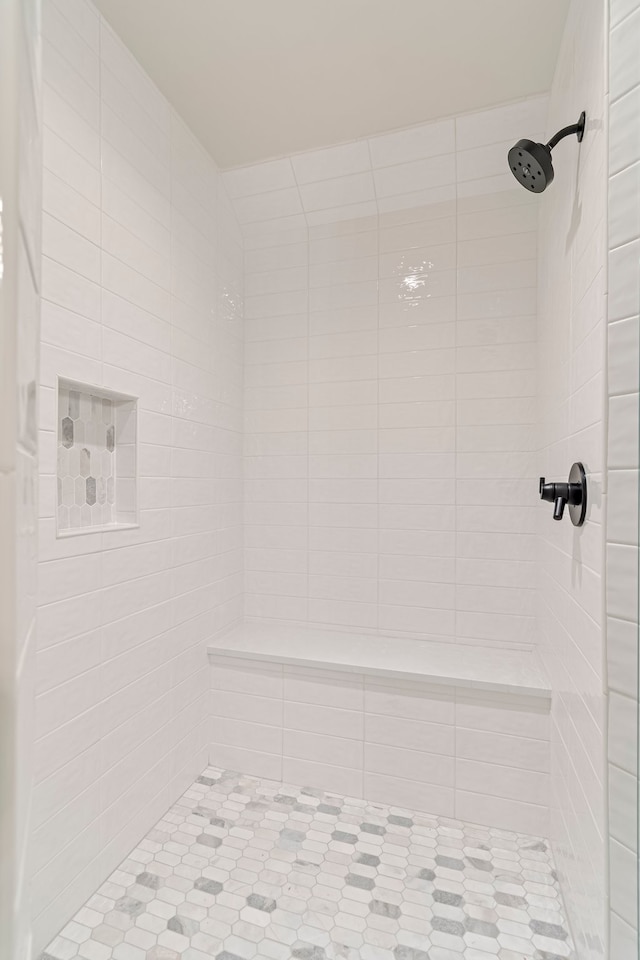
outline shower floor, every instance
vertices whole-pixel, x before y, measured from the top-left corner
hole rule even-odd
[[[572,955],[560,894],[546,840],[215,769],[207,769],[51,943],[41,958],[101,960],[259,960],[326,960],[555,960]]]

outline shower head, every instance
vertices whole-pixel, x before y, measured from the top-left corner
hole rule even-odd
[[[564,128],[554,135],[547,144],[539,143],[526,139],[519,140],[508,152],[508,158],[509,166],[515,178],[528,190],[535,193],[542,193],[554,178],[554,173],[551,152],[558,142],[569,135],[576,134],[578,141],[582,142],[585,126],[586,116],[584,112],[580,116],[578,123]]]
[[[541,194],[553,180],[554,174],[550,148],[546,145],[522,138],[510,150],[508,154],[509,165],[514,176],[524,187],[533,192]]]

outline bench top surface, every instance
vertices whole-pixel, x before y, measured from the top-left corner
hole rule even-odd
[[[530,651],[517,651],[456,642],[441,642],[369,635],[302,626],[255,621],[244,621],[214,639],[208,647],[210,657],[230,657],[381,676],[543,698],[551,698],[551,689],[535,653]]]

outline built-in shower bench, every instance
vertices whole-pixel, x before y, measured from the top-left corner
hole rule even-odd
[[[210,760],[214,764],[278,780],[527,833],[545,834],[548,827],[548,793],[550,688],[534,652],[507,650],[479,645],[394,638],[260,621],[246,621],[214,639],[208,649],[212,670],[212,727]]]
[[[215,639],[208,648],[210,656],[242,659],[353,673],[402,680],[420,681],[450,686],[549,699],[551,691],[534,652],[526,650],[521,652],[490,647],[389,637],[251,621],[246,621]]]

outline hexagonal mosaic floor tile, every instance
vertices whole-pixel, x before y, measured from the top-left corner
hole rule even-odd
[[[573,954],[549,848],[545,840],[209,768],[178,801],[41,955],[41,960],[246,960],[532,960],[565,960]]]

